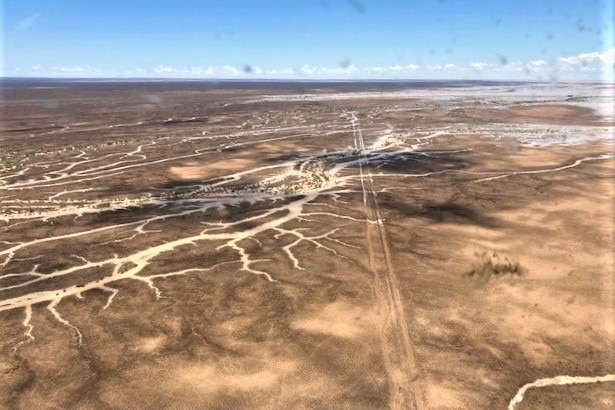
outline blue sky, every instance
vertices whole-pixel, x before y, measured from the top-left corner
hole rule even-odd
[[[613,0],[433,0],[179,0],[175,1],[109,0],[2,0],[2,75],[8,76],[97,77],[334,78],[412,78],[611,79],[613,74]]]

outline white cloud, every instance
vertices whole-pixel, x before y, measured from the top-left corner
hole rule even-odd
[[[358,73],[360,70],[356,65],[352,64],[351,64],[346,67],[341,67],[341,71],[344,73],[349,75],[352,74]]]
[[[610,49],[599,52],[598,51],[580,54],[576,56],[559,58],[558,61],[561,65],[580,65],[584,66],[591,63],[596,62],[613,65],[615,58],[615,47]]]
[[[475,62],[470,64],[470,67],[476,70],[481,71],[488,67],[490,64],[479,62]]]
[[[191,67],[185,70],[186,75],[197,77],[202,76],[208,77],[206,76],[213,76],[217,73],[214,67],[208,66],[210,67]]]
[[[156,67],[153,69],[155,73],[160,74],[169,74],[175,71],[173,67],[171,66],[161,65],[157,67]]]
[[[527,64],[532,67],[542,67],[546,65],[547,64],[546,61],[541,59],[542,60],[535,60],[531,61],[528,63]]]
[[[177,77],[202,78],[222,78],[226,77],[249,78],[279,78],[283,79],[302,78],[324,79],[367,78],[398,78],[402,77],[417,78],[452,78],[456,76],[469,77],[476,76],[478,72],[482,78],[527,78],[531,76],[539,78],[547,78],[557,72],[581,72],[585,73],[599,71],[600,67],[586,67],[581,61],[603,62],[613,58],[613,49],[600,52],[585,53],[572,57],[563,57],[552,63],[548,63],[544,60],[518,61],[502,64],[496,64],[484,62],[474,62],[468,65],[460,65],[452,63],[427,65],[419,65],[415,64],[363,67],[358,67],[353,64],[347,66],[327,67],[322,67],[306,64],[298,68],[264,69],[252,66],[248,69],[241,69],[231,65],[200,67],[178,68],[162,65],[153,69],[153,73],[167,76],[171,74]]]
[[[295,70],[291,68],[285,68],[281,69],[275,69],[266,71],[267,76],[275,77],[279,76],[282,77],[286,77],[291,76],[295,74]]]
[[[83,67],[76,65],[72,66],[55,66],[51,68],[51,72],[56,72],[70,74],[84,73],[86,71]],[[42,66],[40,69],[42,70]]]
[[[612,77],[615,48],[607,50],[582,53],[575,56],[565,56],[548,62],[542,59],[527,61],[515,61],[504,64],[484,62],[473,62],[467,65],[448,63],[427,65],[407,64],[383,65],[360,67],[353,64],[331,67],[317,66],[306,64],[297,68],[281,68],[265,69],[255,66],[236,67],[232,65],[210,66],[177,67],[163,64],[152,68],[136,68],[128,70],[97,70],[77,65],[57,66],[49,68],[39,65],[32,65],[28,71],[33,76],[84,77],[167,77],[171,76],[179,78],[268,78],[291,79],[295,78],[326,79],[447,78],[523,79],[538,79],[559,78],[563,79]],[[17,68],[12,68],[12,72],[17,73]]]
[[[495,66],[493,65],[487,65],[482,69],[487,72],[506,73],[523,73],[528,74],[541,72],[546,70],[547,62],[543,60],[534,60],[527,62],[511,62],[504,65]]]
[[[318,68],[307,65],[303,65],[300,69],[297,70],[297,74],[303,76],[307,76],[316,74],[318,72]]]
[[[599,76],[608,81],[613,81],[615,76],[614,68],[615,64],[615,48],[604,50],[584,53],[574,56],[562,57],[557,60],[554,69],[554,73],[561,73],[564,75],[572,77],[578,75],[584,77],[595,77]]]
[[[241,70],[233,66],[229,65],[224,65],[222,68],[222,73],[230,75],[237,75],[241,73]]]

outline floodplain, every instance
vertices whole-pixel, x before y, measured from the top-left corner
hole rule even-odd
[[[604,83],[393,82],[251,82],[3,80],[0,155],[0,408],[431,408],[613,408],[615,401],[614,150],[613,85]]]

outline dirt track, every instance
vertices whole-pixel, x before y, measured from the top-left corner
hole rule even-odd
[[[361,152],[361,162],[359,166],[366,216],[366,240],[369,264],[374,276],[374,294],[379,305],[385,312],[385,317],[381,332],[384,362],[390,379],[390,392],[389,407],[393,409],[409,409],[424,408],[424,404],[421,400],[422,393],[417,382],[419,376],[407,318],[394,268],[392,263],[384,221],[380,211],[377,199],[377,194],[374,190],[371,173],[363,174],[363,163],[368,164],[368,160],[365,156],[365,145],[360,122],[355,113],[351,113],[351,118],[356,149]]]

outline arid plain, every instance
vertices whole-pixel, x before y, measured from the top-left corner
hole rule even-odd
[[[140,409],[145,408],[395,408],[448,409],[611,408],[615,407],[614,204],[613,86],[608,84],[476,83],[384,83],[92,82],[29,80],[3,81],[0,156],[0,408]]]

